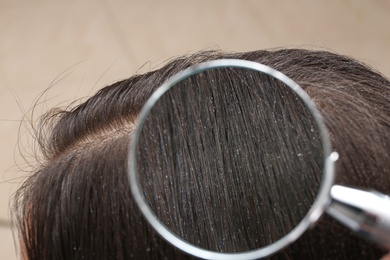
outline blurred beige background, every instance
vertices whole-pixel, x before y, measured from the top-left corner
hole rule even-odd
[[[36,104],[33,120],[53,106],[64,106],[76,99],[90,95],[105,85],[130,76],[138,72],[144,72],[153,69],[171,57],[203,49],[220,49],[228,51],[243,51],[274,47],[286,47],[325,48],[339,53],[351,55],[371,65],[386,75],[390,77],[390,1],[318,1],[226,0],[168,1],[72,0],[66,1],[50,0],[0,0],[0,188],[0,259],[16,259],[8,212],[9,198],[29,168],[19,153],[19,147],[26,159],[31,161],[34,148],[28,138],[28,120],[32,114],[27,112]],[[48,91],[39,98],[37,97],[50,86]],[[19,130],[22,120],[27,123]]]

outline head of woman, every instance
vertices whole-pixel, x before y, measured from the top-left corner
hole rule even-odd
[[[163,240],[148,224],[140,212],[132,197],[127,176],[129,147],[141,108],[156,89],[171,76],[184,69],[201,62],[225,58],[249,60],[267,65],[285,74],[299,84],[309,95],[323,116],[334,149],[341,155],[336,167],[337,182],[351,186],[372,188],[385,193],[390,193],[390,179],[386,175],[390,170],[390,160],[387,150],[390,140],[390,83],[388,79],[359,62],[347,57],[323,51],[313,51],[298,49],[282,49],[239,53],[203,52],[175,59],[158,70],[117,82],[102,89],[82,104],[67,111],[54,110],[44,117],[42,127],[44,134],[39,135],[38,141],[45,159],[23,184],[16,194],[14,204],[14,220],[19,231],[23,259],[191,259],[191,257],[181,252]],[[308,231],[292,245],[272,257],[276,258],[311,259],[327,259],[378,258],[383,255],[383,250],[358,237],[325,215],[314,229]],[[189,225],[174,225],[178,232],[184,234],[190,239],[202,239],[204,247],[219,250],[235,251],[229,243],[221,244],[212,238],[215,234],[209,228]],[[261,239],[258,231],[262,223],[257,219],[247,219],[251,212],[247,213],[244,222],[249,222],[246,234],[254,239]],[[242,91],[238,98],[240,109],[250,109],[246,91]],[[199,157],[209,158],[214,148],[203,144]],[[238,216],[232,216],[226,224],[235,227],[243,222]],[[209,163],[205,167],[225,168],[231,158],[223,162]],[[231,75],[228,70],[213,81],[227,82]],[[226,188],[235,189],[234,177],[225,179]],[[146,155],[144,159],[148,168],[159,162]],[[274,223],[271,229],[277,238],[282,231]],[[308,196],[315,196],[317,187],[308,188]],[[201,133],[200,125],[193,124],[193,132]],[[197,192],[211,194],[205,186]],[[198,147],[199,139],[194,138],[194,143],[189,147]],[[212,111],[216,116],[215,124],[220,123],[218,112]],[[193,199],[188,199],[187,204],[195,203]],[[307,203],[304,208],[310,207],[310,198]],[[275,130],[265,128],[265,133]],[[205,112],[212,108],[205,105]],[[151,196],[159,190],[151,190]],[[253,245],[242,245],[251,249]],[[291,120],[299,120],[299,115]]]

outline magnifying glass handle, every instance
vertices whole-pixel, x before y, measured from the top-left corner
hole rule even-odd
[[[389,250],[390,250],[390,197],[375,191],[367,191],[336,185],[331,188],[331,195],[332,201],[327,213],[360,235],[374,241]]]

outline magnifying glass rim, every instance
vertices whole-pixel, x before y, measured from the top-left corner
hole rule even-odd
[[[137,204],[145,218],[162,237],[174,246],[187,253],[194,256],[205,259],[237,260],[254,259],[262,258],[270,255],[282,249],[296,240],[323,214],[330,204],[330,191],[334,181],[334,162],[329,136],[321,115],[307,93],[294,81],[282,73],[270,67],[257,62],[235,59],[220,59],[201,63],[184,70],[171,77],[154,92],[145,104],[138,116],[137,125],[130,142],[128,164],[128,172],[131,191]],[[243,252],[221,253],[201,248],[187,242],[173,233],[162,223],[158,219],[149,206],[147,201],[142,192],[137,174],[136,154],[138,141],[144,122],[152,108],[162,95],[177,83],[197,73],[218,68],[237,68],[248,69],[264,73],[277,79],[289,87],[300,97],[311,112],[319,128],[323,145],[324,157],[324,168],[320,188],[314,203],[300,223],[285,236],[267,246],[252,250]]]

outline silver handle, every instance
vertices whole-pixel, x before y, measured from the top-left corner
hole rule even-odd
[[[327,213],[352,230],[362,236],[374,241],[389,250],[390,250],[390,197],[375,191],[366,191],[342,186],[338,185],[334,185],[331,189],[330,193],[332,201],[329,208],[327,209]]]

